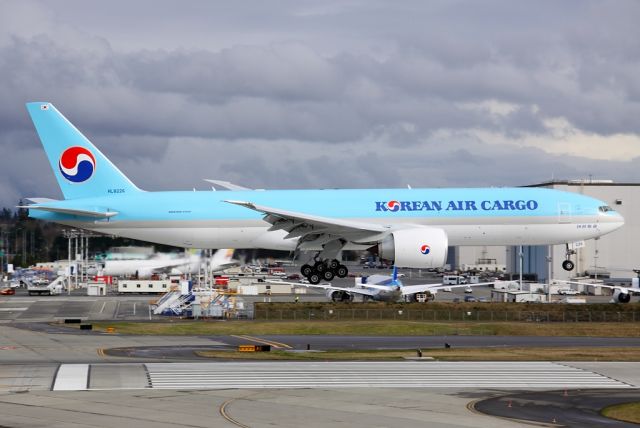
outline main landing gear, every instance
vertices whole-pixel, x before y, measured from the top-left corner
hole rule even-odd
[[[575,265],[573,261],[571,260],[571,256],[576,254],[575,250],[570,248],[569,244],[566,244],[566,259],[562,264],[563,269],[567,271],[571,271],[574,269]]]
[[[309,283],[316,284],[323,280],[330,281],[335,277],[343,278],[348,275],[348,271],[347,267],[343,265],[336,259],[330,260],[315,260],[315,263],[311,264],[310,263],[304,264],[301,268],[301,274],[308,279]]]

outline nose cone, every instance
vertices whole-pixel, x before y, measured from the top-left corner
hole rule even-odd
[[[624,225],[625,221],[623,216],[617,212],[615,212],[615,219],[614,223],[617,225],[616,228],[616,229],[621,227]]]
[[[600,225],[600,229],[605,233],[609,233],[620,228],[624,225],[625,221],[622,215],[615,211],[611,211],[601,218]]]

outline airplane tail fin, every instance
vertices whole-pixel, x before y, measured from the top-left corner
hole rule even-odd
[[[233,263],[234,249],[218,249],[211,258],[210,264],[212,268],[225,266]]]
[[[398,270],[397,266],[394,265],[393,267],[392,276],[392,280],[395,284],[397,282],[398,276]]]
[[[128,178],[50,103],[46,102],[32,102],[27,104],[27,108],[41,141],[49,161],[65,199],[83,198],[141,192]]]

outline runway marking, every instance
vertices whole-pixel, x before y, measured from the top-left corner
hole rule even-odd
[[[100,313],[103,313],[104,310],[107,302],[105,302],[107,301],[103,302],[103,304],[101,308]]]
[[[233,402],[239,399],[237,398],[232,398],[232,399],[225,401],[220,407],[219,411],[222,417],[224,418],[231,423],[237,426],[244,428],[250,428],[250,427],[239,422],[231,417],[226,411],[226,407]]]
[[[0,311],[4,312],[19,311],[25,311],[29,308],[27,307],[13,307],[9,308],[0,308]]]
[[[72,391],[87,390],[88,379],[89,375],[89,364],[61,364],[57,372],[52,390],[57,391]]]
[[[286,344],[279,342],[271,341],[264,339],[254,337],[245,335],[231,335],[231,337],[233,337],[251,341],[272,346],[272,347],[280,349],[280,348],[291,349],[292,347]]]
[[[183,389],[216,389],[305,388],[386,387],[409,388],[542,388],[546,389],[577,388],[633,388],[633,386],[599,374],[554,363],[534,363],[440,362],[249,362],[244,363],[231,362],[227,363],[146,363],[152,388]]]
[[[98,356],[103,357],[105,357],[104,348],[98,348],[97,351]]]

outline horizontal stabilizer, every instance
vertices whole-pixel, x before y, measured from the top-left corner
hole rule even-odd
[[[70,215],[74,215],[84,217],[105,218],[109,218],[117,215],[119,213],[115,211],[111,211],[103,210],[105,211],[75,209],[55,207],[48,206],[32,205],[27,205],[23,206],[19,206],[16,208],[21,208],[33,210],[37,210],[50,212]]]
[[[58,202],[59,200],[47,198],[37,197],[35,198],[24,198],[27,200],[35,204],[41,204],[45,203]]]

